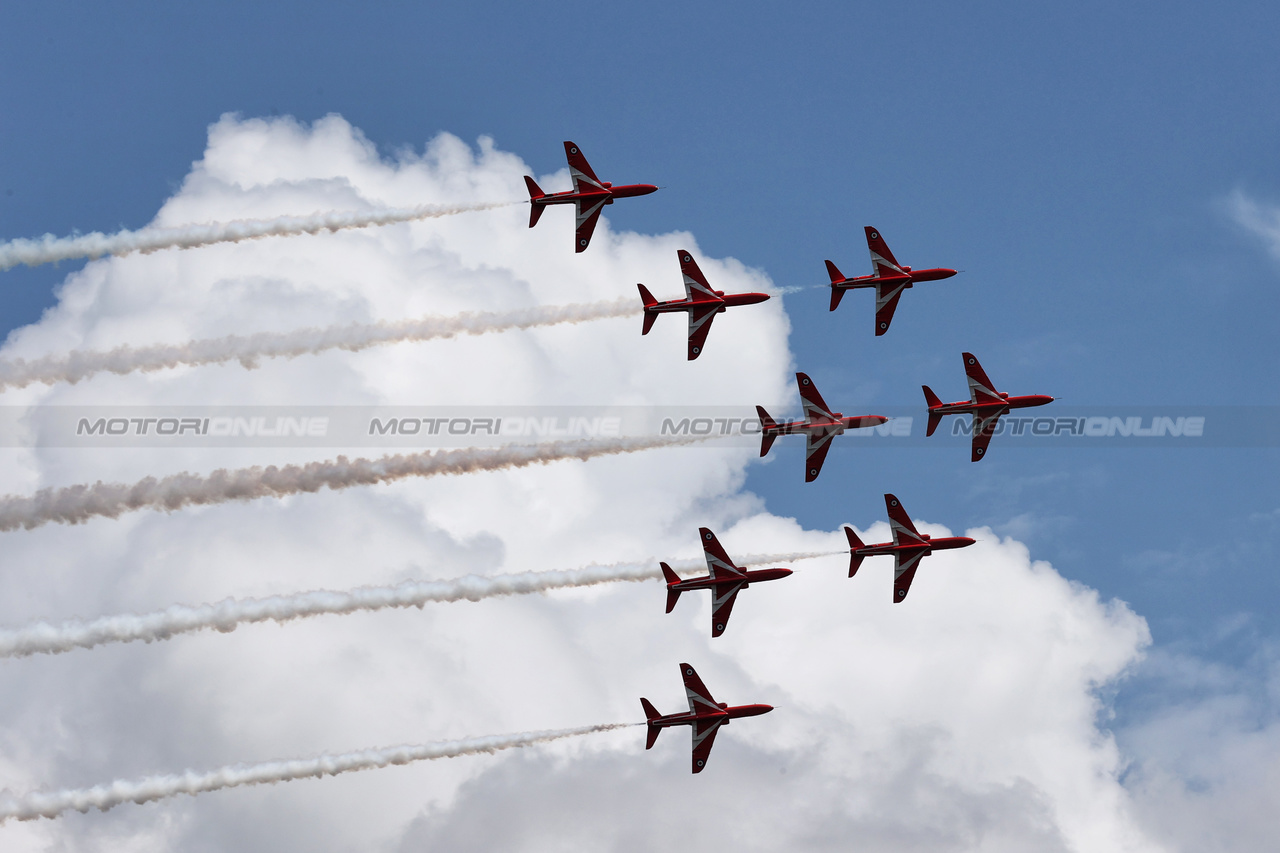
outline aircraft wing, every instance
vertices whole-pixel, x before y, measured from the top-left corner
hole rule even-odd
[[[900,602],[904,600],[915,575],[920,561],[926,552],[922,550],[915,552],[904,553],[898,552],[895,557],[894,602]]]
[[[694,669],[688,663],[682,663],[680,666],[691,714],[696,714],[710,710],[720,711],[719,706],[701,681]]]
[[[603,207],[609,196],[601,196],[576,200],[576,242],[575,251],[579,253],[585,250],[589,244]]]
[[[824,430],[807,431],[805,482],[812,482],[818,477],[836,432]]]
[[[875,227],[865,226],[865,230],[868,246],[875,275],[901,275],[905,272],[898,263],[887,245]]]
[[[684,250],[677,250],[687,297],[692,302],[712,301],[717,302],[723,301],[711,287],[688,251]]]
[[[1002,402],[1003,400],[998,392],[975,357],[970,353],[965,352],[963,356],[972,402],[983,403]]]
[[[994,414],[980,415],[976,411],[973,415],[973,428],[971,461],[975,462],[982,459],[993,436],[999,419],[1007,410],[997,410]]]
[[[703,527],[699,530],[710,575],[716,581],[734,582],[746,580],[745,572],[734,564],[718,541],[714,534],[710,529]]]
[[[712,637],[718,637],[724,633],[737,595],[745,585],[744,580],[732,583],[716,584],[713,590],[712,610]]]
[[[925,544],[926,540],[918,533],[905,510],[895,496],[891,494],[885,494],[885,500],[895,545],[906,545]]]
[[[597,177],[580,149],[572,141],[565,141],[564,144],[568,163],[576,192],[588,192],[601,191],[605,189],[602,183]]]
[[[726,718],[719,717],[712,719],[696,721],[691,728],[693,744],[692,759],[692,772],[697,773],[704,769],[714,742],[716,734]]]
[[[800,395],[802,399],[806,420],[811,422],[817,420],[831,421],[835,417],[807,375],[803,373],[797,373],[796,376]]]
[[[688,360],[694,360],[701,354],[714,319],[719,310],[717,302],[704,307],[694,307],[689,309],[688,313],[689,325]]]
[[[880,284],[875,287],[876,299],[875,332],[876,336],[883,335],[888,329],[902,293],[910,282],[905,281]]]

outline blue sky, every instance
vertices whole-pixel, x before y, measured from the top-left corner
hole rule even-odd
[[[227,3],[198,8],[149,3],[6,5],[0,20],[0,237],[142,227],[205,150],[207,126],[225,112],[312,120],[338,112],[389,154],[447,131],[471,142],[485,134],[545,175],[562,167],[564,138],[578,142],[607,181],[660,183],[662,192],[614,207],[613,227],[645,233],[691,230],[704,253],[761,268],[780,286],[823,284],[826,257],[852,276],[869,272],[861,226],[876,224],[904,264],[960,268],[963,275],[907,293],[888,336],[872,337],[870,297],[854,292],[833,315],[820,289],[785,297],[796,368],[810,373],[828,401],[848,414],[919,403],[922,382],[950,401],[965,395],[959,352],[972,350],[1003,391],[1052,394],[1075,406],[1277,405],[1279,268],[1264,242],[1232,220],[1227,200],[1235,190],[1263,203],[1280,203],[1278,11],[1269,3],[1078,3],[1053,7],[998,3],[649,4],[624,8],[592,3],[359,4]],[[1276,448],[1133,449],[1002,448],[997,438],[991,457],[977,466],[956,446],[875,452],[836,447],[819,482],[804,486],[797,448],[780,445],[775,462],[753,468],[747,484],[775,512],[821,529],[880,517],[883,491],[895,491],[914,515],[960,530],[983,524],[1018,538],[1067,577],[1129,602],[1150,623],[1155,640],[1243,670],[1277,640],[1280,585],[1274,571],[1280,527]],[[0,325],[7,331],[35,321],[75,263],[6,271]],[[1169,687],[1140,678],[1118,704],[1138,714]]]
[[[888,337],[869,336],[869,299],[852,298],[833,316],[821,291],[787,297],[797,361],[838,408],[916,404],[921,382],[962,397],[959,352],[972,349],[1005,391],[1054,394],[1074,404],[1275,404],[1276,263],[1225,212],[1224,199],[1236,188],[1262,200],[1280,198],[1280,168],[1274,156],[1280,62],[1269,46],[1275,12],[1264,4],[1081,4],[1033,11],[1008,4],[906,4],[895,9],[812,3],[801,11],[769,4],[669,6],[627,11],[583,4],[366,5],[226,4],[198,11],[142,2],[94,6],[54,3],[7,8],[3,14],[0,233],[13,237],[144,225],[203,150],[206,126],[225,111],[312,119],[338,111],[386,151],[420,144],[442,129],[471,140],[486,133],[545,173],[560,168],[560,139],[578,140],[608,178],[664,184],[663,193],[617,208],[616,226],[646,232],[691,229],[705,251],[764,268],[780,285],[822,283],[828,256],[850,275],[867,272],[861,225],[877,224],[904,263],[960,267],[963,276],[909,293]],[[825,527],[875,511],[882,490],[909,492],[912,511],[957,527],[1030,516],[1029,541],[1060,570],[1139,607],[1160,635],[1187,638],[1242,612],[1272,635],[1274,603],[1275,521],[1275,449],[999,452],[977,469],[953,451],[837,452],[819,489],[803,489],[786,464],[760,467],[750,483],[775,509]],[[6,272],[9,299],[0,320],[7,329],[35,320],[72,264]],[[1173,554],[1167,567],[1143,554]]]

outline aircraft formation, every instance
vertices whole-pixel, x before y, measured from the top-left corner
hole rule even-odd
[[[955,277],[957,270],[948,268],[915,269],[899,263],[878,229],[868,225],[864,229],[873,273],[849,278],[830,260],[825,261],[831,288],[829,311],[834,312],[849,289],[875,290],[875,337],[886,334],[903,293],[917,284]],[[835,437],[847,431],[878,426],[889,419],[880,415],[845,415],[829,407],[806,372],[795,374],[804,415],[802,420],[778,423],[761,405],[756,407],[761,429],[760,457],[766,456],[779,435],[803,434],[806,440],[805,483],[816,481]],[[703,353],[714,317],[728,308],[759,303],[771,298],[763,293],[728,294],[712,288],[689,251],[677,251],[686,298],[659,302],[644,284],[638,285],[644,313],[641,335],[648,335],[660,313],[687,312],[689,324],[687,360],[693,361]],[[709,572],[704,576],[682,580],[665,561],[661,566],[667,589],[666,612],[674,610],[682,591],[711,590],[711,637],[723,636],[738,593],[755,583],[783,579],[793,573],[785,567],[750,571],[736,566],[710,529],[698,529]],[[944,404],[927,385],[922,386],[928,409],[927,437],[932,435],[945,415],[972,415],[971,462],[984,458],[1001,416],[1013,409],[1045,405],[1055,398],[1044,395],[1012,396],[997,391],[973,353],[962,353],[970,400]],[[733,706],[716,702],[690,664],[680,663],[689,712],[662,716],[647,699],[640,699],[647,721],[646,749],[652,748],[662,728],[688,725],[692,730],[692,773],[704,770],[718,729],[736,718],[765,714],[774,708],[760,704]],[[932,538],[918,531],[894,494],[884,495],[893,541],[866,546],[851,527],[844,527],[850,548],[850,579],[855,576],[865,557],[894,556],[893,603],[904,602],[922,559],[935,551],[967,547],[976,541],[969,537]],[[618,198],[652,193],[657,187],[648,183],[618,187],[598,180],[576,143],[564,142],[574,190],[547,196],[530,176],[525,177],[531,204],[530,228],[536,224],[547,204],[576,204],[575,252],[585,251],[602,207]]]
[[[752,569],[736,564],[711,530],[698,528],[708,574],[684,579],[664,561],[660,565],[667,592],[666,613],[672,613],[683,592],[711,592],[711,638],[724,636],[738,595],[751,586],[788,578],[793,570],[783,567]],[[881,414],[845,415],[828,406],[808,374],[799,371],[795,376],[804,416],[799,420],[778,422],[761,406],[756,407],[761,433],[760,457],[766,456],[779,436],[804,435],[806,443],[805,483],[816,482],[835,438],[847,431],[875,427],[890,420]],[[685,313],[688,321],[686,361],[694,361],[703,353],[715,318],[728,310],[770,300],[767,293],[729,293],[713,288],[690,252],[680,249],[677,254],[686,297],[658,301],[644,284],[637,285],[642,305],[642,336],[650,333],[660,313]],[[577,144],[564,142],[573,189],[546,194],[531,176],[525,176],[530,206],[529,228],[535,227],[548,206],[572,205],[575,211],[574,252],[587,250],[604,207],[619,199],[651,194],[660,188],[652,184],[615,185],[599,179]],[[662,728],[690,726],[693,774],[706,768],[718,730],[733,720],[766,714],[775,709],[767,704],[730,705],[716,701],[691,664],[679,663],[689,711],[662,715],[647,698],[640,699],[645,716],[646,749],[653,748]],[[864,227],[873,272],[869,275],[847,278],[830,259],[825,261],[830,287],[830,311],[836,311],[847,290],[868,289],[875,291],[875,337],[886,335],[903,293],[915,285],[955,277],[957,270],[946,268],[915,269],[899,263],[876,227]],[[923,559],[934,552],[968,547],[976,541],[967,536],[933,538],[918,531],[895,494],[884,495],[893,541],[867,545],[851,527],[844,527],[850,554],[849,578],[854,578],[866,557],[894,557],[893,604],[904,602]],[[926,384],[923,388],[928,414],[927,435],[932,435],[947,414],[972,417],[972,463],[984,459],[1001,417],[1014,409],[1046,405],[1055,398],[1043,395],[1012,396],[997,390],[972,352],[962,353],[971,398],[946,404]],[[80,246],[77,238],[49,249],[18,245],[27,254],[7,263],[56,260],[63,251],[75,257],[148,250],[147,246],[195,246],[244,238],[241,229],[229,229],[195,241],[166,232],[150,242],[128,232],[106,240],[108,248]],[[256,223],[253,236],[278,236],[448,215],[452,209],[414,208],[353,217],[326,217],[300,225],[291,218]],[[613,724],[537,733],[445,745],[451,752],[423,746],[422,756],[459,755],[615,728]],[[161,776],[144,780],[136,790],[116,783],[96,804],[146,800],[189,791],[189,774],[172,783],[154,784]],[[83,801],[85,791],[64,792],[66,803],[0,808],[0,822],[15,815],[54,815]],[[129,639],[119,619],[111,621],[108,633],[75,630],[77,640],[58,639],[79,647]],[[264,771],[261,781],[278,781],[320,774],[294,762]],[[330,613],[374,608],[356,596],[332,596]],[[395,748],[385,759],[361,752],[362,767],[404,762],[403,748]],[[398,606],[398,590],[371,590],[377,607]],[[248,782],[227,781],[227,774],[216,771],[201,791]],[[184,624],[204,619],[189,608],[181,614],[164,613]],[[262,621],[261,608],[251,601],[241,621]],[[417,592],[421,600],[449,600],[445,591]],[[48,631],[42,628],[40,651],[65,651],[48,644]],[[299,603],[298,615],[315,611],[314,602]],[[96,506],[107,499],[94,492],[86,501]],[[40,520],[81,520],[81,516],[58,515]],[[327,481],[330,488],[345,487],[349,482]],[[325,757],[314,766],[330,767],[333,763]],[[475,459],[466,462],[466,470],[477,470]],[[225,625],[225,613],[219,609],[218,626]],[[493,594],[510,594],[512,587],[504,587]],[[502,459],[493,460],[495,467],[510,464]]]

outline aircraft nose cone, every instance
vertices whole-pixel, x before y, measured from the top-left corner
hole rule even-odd
[[[944,271],[945,273],[944,278],[948,278],[957,275],[959,271],[952,269],[945,269]]]
[[[976,543],[975,539],[968,537],[955,537],[962,543],[960,547],[966,547]]]
[[[642,184],[637,186],[637,195],[648,194],[658,191],[659,187],[655,185]]]

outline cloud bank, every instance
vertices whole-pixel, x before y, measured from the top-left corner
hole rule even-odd
[[[667,737],[648,753],[637,730],[547,744],[526,751],[345,775],[310,785],[271,786],[2,827],[6,849],[304,850],[418,850],[428,846],[546,850],[646,850],[661,846],[892,850],[1156,850],[1120,780],[1126,762],[1106,727],[1103,694],[1139,661],[1150,639],[1143,619],[1035,561],[1022,544],[984,532],[979,546],[935,556],[921,569],[907,603],[894,606],[887,560],[848,579],[845,556],[816,559],[801,573],[743,594],[726,637],[710,640],[706,596],[664,615],[660,585],[619,584],[488,600],[484,606],[366,611],[337,619],[245,625],[230,634],[194,633],[157,645],[111,645],[89,653],[8,660],[0,672],[1,789],[77,791],[102,779],[141,779],[187,767],[225,767],[255,756],[332,754],[354,743],[424,743],[469,732],[547,730],[639,716],[641,694],[669,713],[685,705],[676,663],[693,662],[719,701],[774,703],[776,712],[726,728],[704,774],[689,775],[687,738]],[[731,554],[841,551],[840,532],[806,530],[742,488],[753,449],[694,446],[396,482],[266,501],[219,501],[173,513],[94,514],[74,527],[47,525],[5,533],[0,622],[22,626],[40,615],[163,611],[171,602],[291,596],[305,590],[404,585],[425,562],[438,580],[536,571],[547,566],[644,562],[652,554],[698,559],[697,527],[712,526]],[[588,252],[575,256],[554,210],[535,232],[517,207],[363,229],[96,260],[66,278],[57,305],[37,324],[11,334],[2,355],[8,362],[335,326],[620,300],[640,281],[679,287],[676,248],[689,248],[718,289],[771,290],[767,276],[734,260],[705,257],[692,234],[634,235],[602,220]],[[723,316],[698,362],[684,361],[684,327],[659,324],[648,337],[618,318],[268,361],[252,372],[222,363],[4,391],[8,405],[492,405],[775,405],[793,397],[783,299]],[[453,206],[519,196],[527,166],[483,138],[475,149],[448,135],[390,161],[338,116],[312,124],[227,117],[211,127],[206,153],[157,215],[154,226],[271,218],[289,211]],[[27,501],[84,483],[129,483],[269,465],[302,469],[324,462],[309,448],[84,449],[43,446],[37,436],[0,468],[0,490]],[[817,483],[814,500],[844,500],[841,483]],[[911,507],[927,506],[927,484],[903,484]],[[888,527],[877,521],[864,535],[885,538]]]

